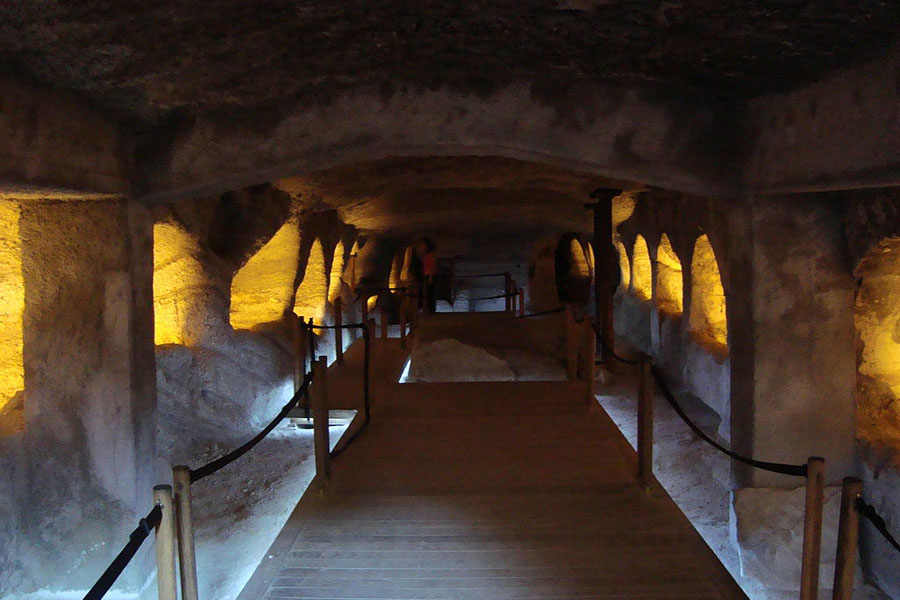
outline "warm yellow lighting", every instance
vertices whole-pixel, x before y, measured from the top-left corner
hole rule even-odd
[[[662,233],[657,253],[657,263],[656,300],[659,309],[670,314],[677,315],[683,313],[683,280],[682,267],[679,259],[673,248],[667,235]]]
[[[571,275],[576,277],[585,278],[589,278],[591,273],[584,250],[581,244],[576,238],[571,238],[569,245],[569,250],[571,261]]]
[[[413,278],[412,273],[412,267],[413,249],[410,245],[404,252],[402,260],[402,266],[399,275],[399,283],[404,284],[411,282]]]
[[[334,251],[329,286],[329,301],[333,303],[339,298],[341,294],[343,270],[344,270],[344,245],[342,241],[338,241]]]
[[[280,320],[290,307],[296,275],[300,241],[300,233],[298,223],[290,219],[276,233],[232,278],[231,293],[230,324],[236,329],[249,329],[261,324]]]
[[[24,393],[23,338],[24,287],[21,259],[21,243],[19,233],[19,223],[20,209],[16,202],[1,200],[0,205],[0,435],[8,435],[18,433],[24,430]]]
[[[630,218],[635,209],[637,198],[637,192],[631,191],[626,191],[612,199],[612,224],[614,233],[619,225]]]
[[[156,223],[154,227],[154,269],[153,286],[154,290],[155,344],[185,344],[184,333],[184,324],[189,317],[192,291],[203,285],[202,266],[199,257],[200,250],[196,239],[182,228],[172,223]]]
[[[595,258],[594,249],[592,243],[586,243],[586,251],[588,263],[588,267],[592,278],[594,273]]]
[[[398,253],[394,258],[391,265],[391,270],[389,276],[389,287],[394,288],[398,287],[399,285],[402,268],[403,259],[405,255]]]
[[[322,324],[325,316],[328,287],[328,279],[326,273],[323,248],[320,240],[316,239],[312,245],[303,279],[296,292],[294,304],[294,313],[307,319],[312,318],[316,324]]]
[[[634,244],[632,263],[632,272],[631,283],[632,289],[636,296],[647,301],[652,295],[652,276],[651,263],[647,244],[643,236],[637,235]]]
[[[689,328],[693,335],[702,343],[720,351],[727,351],[727,334],[726,301],[715,253],[706,235],[702,235],[696,240],[691,263],[691,305],[689,319]]]
[[[857,346],[858,355],[857,424],[859,437],[877,447],[885,447],[894,451],[885,454],[892,455],[894,465],[900,466],[900,408],[900,336],[897,331],[900,320],[900,238],[883,240],[861,261],[855,273],[860,283],[855,302],[854,321],[859,342]]]
[[[624,290],[629,289],[631,277],[630,262],[627,254],[627,250],[621,242],[617,242],[616,245],[618,252],[619,263],[621,274],[621,285]]]

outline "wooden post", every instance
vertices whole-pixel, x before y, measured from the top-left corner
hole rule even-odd
[[[173,470],[173,479],[176,505],[178,552],[181,587],[181,600],[198,600],[198,591],[195,547],[192,520],[192,503],[190,469],[186,466],[175,466]]]
[[[406,326],[406,322],[408,303],[408,297],[404,296],[400,303],[399,316],[400,332],[401,348],[405,349],[407,345]]]
[[[306,370],[306,347],[304,342],[305,324],[303,315],[294,318],[293,328],[294,340],[294,391],[296,392],[302,383]]]
[[[504,272],[504,288],[505,312],[510,313],[511,311],[512,299],[510,295],[512,287],[512,281],[510,272]]]
[[[654,395],[654,384],[652,374],[650,357],[641,353],[639,361],[638,422],[637,450],[638,464],[638,478],[642,486],[649,488],[653,478],[653,421]]]
[[[524,288],[519,288],[518,293],[518,305],[519,317],[524,317],[525,313]]]
[[[573,310],[569,309],[566,312],[566,354],[567,376],[569,380],[573,380],[577,378],[578,358],[577,324],[575,321]]]
[[[853,477],[844,477],[842,484],[842,493],[833,589],[833,600],[851,600],[852,596],[858,544],[859,520],[859,515],[856,508],[856,502],[862,491],[862,483],[860,479]]]
[[[804,516],[804,533],[802,551],[800,600],[816,600],[818,593],[818,583],[821,546],[821,533],[823,516],[825,460],[820,457],[810,457],[807,462],[805,518]]]
[[[322,484],[326,484],[330,476],[330,469],[329,460],[330,456],[328,400],[327,391],[327,357],[321,355],[316,362],[313,383],[311,387],[311,406],[313,414],[314,444],[316,467],[316,476]]]
[[[582,332],[581,337],[583,341],[584,363],[583,375],[585,379],[585,401],[590,406],[594,401],[595,360],[596,350],[596,339],[592,325],[592,320],[590,316],[586,316],[582,325]]]
[[[177,600],[175,561],[175,530],[174,507],[172,487],[168,485],[158,485],[153,488],[153,496],[154,502],[162,506],[162,517],[160,523],[157,527],[155,544],[156,548],[158,595],[158,600]]]
[[[388,319],[387,312],[383,306],[380,311],[381,317],[380,330],[382,339],[388,339]]]
[[[350,287],[354,292],[356,288],[356,272],[357,254],[351,254],[350,257],[351,264],[350,265]]]
[[[595,251],[594,278],[595,313],[599,325],[597,334],[608,349],[613,351],[614,343],[614,330],[613,297],[615,291],[609,283],[615,279],[611,269],[619,268],[612,244],[612,199],[621,193],[621,189],[598,188],[591,193],[590,197],[596,199],[596,203],[586,204],[585,207],[593,210],[594,222],[593,242]]]
[[[374,344],[376,329],[376,322],[374,318],[370,318],[366,320],[366,324],[370,341],[370,344]]]
[[[334,303],[334,315],[335,333],[334,338],[335,342],[336,362],[339,364],[343,364],[343,330],[340,326],[343,324],[342,313],[342,302],[340,298],[337,298]]]

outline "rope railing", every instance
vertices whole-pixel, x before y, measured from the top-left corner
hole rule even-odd
[[[518,291],[512,292],[490,296],[475,298],[469,298],[468,301],[473,302],[481,301],[486,300],[500,299],[518,297]]]
[[[194,483],[218,471],[247,453],[271,432],[288,414],[306,392],[313,378],[311,371],[305,377],[301,386],[273,419],[255,436],[244,444],[228,453],[196,469],[190,469],[190,482]]]
[[[133,558],[144,541],[161,522],[163,509],[161,504],[157,503],[144,518],[140,518],[138,526],[130,533],[129,540],[103,573],[97,580],[84,597],[84,600],[100,600],[109,590]]]
[[[473,274],[454,274],[452,278],[458,279],[475,278],[498,277],[504,277],[509,273],[505,272],[499,272],[495,273]]]
[[[859,514],[866,518],[888,543],[898,552],[900,552],[900,544],[888,529],[885,519],[879,515],[873,506],[869,504],[859,494],[855,501],[855,507]]]
[[[662,374],[655,365],[651,365],[651,372],[658,388],[676,413],[695,434],[714,448],[733,459],[744,464],[767,471],[792,476],[805,477],[807,473],[807,464],[799,465],[762,461],[741,455],[717,442],[692,421],[677,401],[667,384]]]
[[[516,319],[524,319],[537,317],[560,313],[566,310],[566,308],[562,306],[555,308],[542,311],[514,316],[507,318]]]

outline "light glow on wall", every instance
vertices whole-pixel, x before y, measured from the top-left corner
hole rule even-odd
[[[691,305],[689,319],[689,330],[699,342],[716,351],[727,352],[727,332],[726,301],[720,273],[715,254],[707,236],[703,234],[695,243],[691,264]]]
[[[621,242],[617,242],[616,247],[618,251],[618,257],[621,274],[621,285],[622,289],[626,290],[630,287],[631,275],[630,263],[626,248]]]
[[[854,321],[859,341],[858,350],[857,428],[859,437],[879,447],[893,449],[894,463],[900,465],[900,456],[896,452],[900,447],[900,249],[900,239],[893,238],[882,241],[860,261],[855,273],[860,282],[855,302]]]
[[[344,245],[342,241],[338,241],[334,251],[329,286],[329,301],[333,303],[340,297],[342,285],[342,279],[344,267]]]
[[[153,279],[155,344],[185,344],[184,325],[190,314],[191,292],[203,285],[202,266],[199,257],[200,250],[197,240],[181,227],[173,223],[163,222],[154,224],[154,274]]]
[[[312,244],[303,279],[297,289],[294,302],[294,313],[299,316],[303,316],[307,319],[312,318],[315,324],[323,324],[326,311],[328,288],[328,279],[326,271],[322,242],[317,238]]]
[[[569,251],[571,258],[571,264],[572,268],[571,275],[582,278],[591,278],[591,269],[584,249],[578,239],[572,238],[569,244]]]
[[[19,231],[20,208],[16,202],[1,200],[0,205],[0,435],[11,435],[24,431],[24,381],[23,348],[24,279],[22,271],[21,246]]]
[[[230,323],[234,329],[249,329],[261,324],[280,320],[289,308],[294,294],[293,288],[296,277],[300,240],[299,226],[296,221],[288,220],[266,244],[239,269],[232,279],[231,292]]]
[[[657,276],[655,297],[658,308],[662,311],[672,315],[680,315],[683,311],[683,276],[681,263],[666,234],[662,234],[657,252]]]
[[[632,263],[632,267],[631,288],[636,296],[644,300],[649,300],[652,296],[652,270],[650,257],[647,244],[643,236],[637,235],[634,244]]]

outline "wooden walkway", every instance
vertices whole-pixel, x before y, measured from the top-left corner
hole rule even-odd
[[[669,497],[658,489],[649,494],[634,483],[635,455],[601,407],[584,405],[579,385],[567,382],[520,382],[397,384],[381,377],[373,390],[373,412],[371,426],[333,462],[329,489],[309,488],[239,599],[461,599],[664,598],[703,599],[746,597]],[[396,339],[380,343],[395,357],[391,364],[397,363]]]

